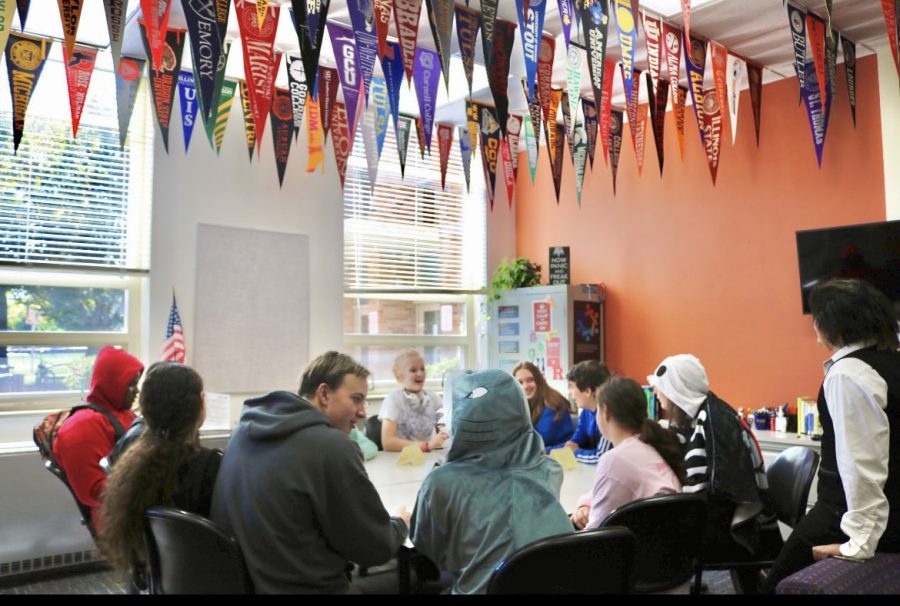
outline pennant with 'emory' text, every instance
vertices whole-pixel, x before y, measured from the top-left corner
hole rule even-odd
[[[369,88],[378,54],[378,43],[375,28],[373,7],[370,0],[356,1],[347,3],[353,32],[355,39],[355,49],[358,72],[362,78],[364,103],[368,105]]]
[[[394,14],[399,42],[402,52],[403,64],[409,85],[413,77],[415,56],[417,45],[418,26],[420,17],[422,0],[394,0]]]
[[[374,21],[378,45],[378,53],[379,59],[383,60],[388,53],[388,43],[387,38],[391,17],[394,7],[394,0],[372,0],[372,4],[374,13]]]
[[[348,115],[343,102],[336,102],[334,109],[331,128],[332,138],[332,142],[337,169],[339,176],[342,190],[344,186],[347,162],[349,156],[352,149],[352,145],[348,131]]]
[[[441,177],[441,186],[444,191],[446,188],[446,175],[453,138],[453,126],[445,124],[438,124],[437,127],[439,150],[440,169]]]
[[[742,59],[731,54],[728,54],[726,71],[727,77],[726,81],[727,93],[727,104],[729,112],[729,121],[731,126],[732,138],[732,145],[736,140],[740,94],[744,84],[746,73],[746,62]]]
[[[97,48],[75,45],[73,54],[69,55],[67,49],[63,47],[63,52],[65,65],[72,122],[73,137],[77,137],[77,131],[93,71],[96,63]]]
[[[14,153],[17,151],[23,137],[27,108],[33,91],[38,81],[52,45],[52,40],[24,35],[11,30],[8,34],[7,44],[5,50],[8,75],[12,97]]]
[[[314,95],[309,95],[307,102],[307,136],[308,146],[307,165],[306,172],[311,173],[315,171],[316,167],[321,166],[321,170],[324,175],[325,170],[324,161],[324,135],[320,116],[319,105]]]
[[[244,60],[244,67],[256,131],[257,154],[261,154],[261,143],[271,104],[275,78],[280,56],[274,54],[274,41],[281,7],[275,6],[268,7],[262,27],[258,27],[258,19],[255,5],[246,0],[235,0],[235,16],[238,20]]]
[[[414,118],[412,116],[400,115],[396,126],[397,144],[398,154],[401,171],[401,178],[405,177],[405,167],[407,156],[409,138],[413,125]]]
[[[595,114],[602,97],[605,60],[609,17],[608,12],[608,0],[584,0],[581,5],[581,21],[587,46],[588,56],[588,69],[594,94]],[[593,151],[589,143],[589,155],[593,166]],[[588,141],[591,137],[590,125],[588,125]],[[593,136],[596,140],[596,131]]]
[[[684,50],[685,54],[685,60],[691,97],[700,136],[701,143],[703,143],[704,132],[702,110],[703,84],[706,59],[706,43],[698,38],[693,37],[685,40]]]
[[[556,133],[553,138],[554,148],[551,154],[552,160],[551,167],[556,197],[557,204],[559,204],[559,197],[560,193],[564,150],[563,142],[565,138],[564,126],[558,124],[553,121],[548,127]]]
[[[140,0],[141,10],[145,29],[147,56],[150,60],[150,68],[153,72],[162,70],[163,51],[166,40],[172,0]],[[235,0],[236,4],[242,0]]]
[[[747,68],[749,87],[754,118],[757,147],[759,146],[759,142],[761,118],[762,71],[761,66],[752,63],[748,63]]]
[[[527,100],[533,99],[542,36],[543,24],[547,0],[516,0],[520,31],[525,63],[527,80],[525,91]]]
[[[361,108],[360,128],[363,139],[368,173],[368,177],[370,189],[370,193],[373,194],[377,179],[379,157],[376,129],[376,125],[377,113],[374,104],[369,104],[368,106]]]
[[[124,145],[143,72],[146,61],[143,59],[121,56],[115,72],[118,123],[120,147],[124,148]]]
[[[475,44],[480,22],[480,13],[472,9],[457,5],[455,8],[456,16],[456,23],[458,42],[460,53],[469,89],[470,98],[472,94],[472,81],[474,68],[475,48]]]
[[[104,0],[105,13],[107,24],[107,28],[110,44],[110,51],[113,61],[114,70],[118,68],[126,18],[126,0]],[[20,1],[20,20],[24,28],[25,17],[21,11],[21,0]],[[30,0],[26,0],[25,5],[27,6]]]
[[[165,46],[164,59],[161,63],[159,71],[149,70],[150,85],[158,122],[162,136],[165,149],[168,154],[168,139],[170,119],[185,38],[185,30],[167,29],[165,36]],[[139,20],[142,36],[148,57],[150,55],[150,48],[143,21]]]
[[[595,103],[585,98],[582,98],[582,106],[585,122],[585,131],[587,152],[591,168],[593,167],[593,163],[595,151],[599,122],[598,113]]]
[[[481,0],[481,29],[484,61],[486,66],[491,65],[493,52],[496,46],[494,38],[496,32],[495,27],[497,18],[498,0]]]
[[[622,143],[623,133],[623,112],[618,110],[612,110],[610,116],[609,137],[610,135],[609,148],[609,156],[612,175],[613,192],[616,193],[616,179]]]
[[[337,64],[337,70],[343,94],[345,111],[347,115],[351,150],[357,125],[361,79],[361,74],[356,56],[355,41],[352,30],[332,22],[328,22],[327,27],[335,56],[343,58]]]
[[[496,20],[494,28],[494,46],[488,76],[489,83],[495,103],[497,117],[500,122],[501,131],[505,137],[509,103],[508,94],[508,80],[510,72],[510,60],[515,37],[516,24],[508,21]]]
[[[722,115],[721,108],[718,104],[718,96],[715,89],[704,90],[702,101],[703,105],[704,141],[708,165],[714,186],[715,186],[720,157],[722,132]]]
[[[620,45],[621,61],[626,96],[626,100],[632,97],[632,86],[635,79],[634,75],[635,55],[637,36],[637,23],[629,0],[612,0],[616,17],[618,36]]]
[[[440,74],[440,66],[438,54],[428,49],[420,47],[416,49],[414,77],[415,86],[423,127],[425,146],[430,154],[431,146],[431,138],[435,114]]]
[[[327,143],[328,135],[330,128],[334,105],[337,100],[337,92],[339,83],[339,79],[337,69],[329,67],[323,65],[318,68],[320,73],[318,77],[318,100],[321,125],[323,132],[323,142]]]
[[[467,194],[470,190],[471,162],[472,148],[467,127],[461,126],[459,130],[460,152],[466,186]]]
[[[449,76],[451,45],[451,32],[453,27],[454,3],[441,0],[426,0],[426,7],[430,26],[440,62],[441,68],[444,78],[446,89],[449,93]]]
[[[479,123],[481,138],[481,152],[486,179],[490,208],[493,209],[495,195],[496,175],[497,164],[500,156],[500,126],[495,109],[485,105],[479,105]]]
[[[183,139],[185,151],[187,153],[193,129],[199,109],[199,103],[197,97],[197,93],[192,72],[188,70],[179,71],[178,82],[179,98],[181,110],[182,120]]]
[[[387,88],[391,114],[392,114],[395,130],[396,132],[399,117],[400,92],[404,71],[402,59],[402,52],[398,43],[392,42],[388,42],[388,52],[382,60],[382,70]]]
[[[856,84],[855,80],[856,72],[856,44],[843,36],[841,36],[841,45],[843,53],[848,94],[854,126],[856,125]]]
[[[223,81],[216,98],[216,105],[213,111],[213,115],[206,121],[206,128],[207,136],[213,146],[217,156],[220,154],[225,132],[238,83],[236,80],[226,78]]]
[[[213,105],[217,74],[223,52],[223,42],[220,38],[217,17],[216,6],[210,2],[188,2],[182,3],[189,36],[195,85],[199,90],[200,111],[204,117],[208,116]]]
[[[241,101],[243,121],[245,130],[245,138],[248,149],[250,162],[252,163],[254,147],[256,146],[257,134],[250,99],[251,94],[248,86],[245,80],[239,80],[239,92]]]
[[[287,67],[289,91],[291,95],[294,139],[296,140],[302,125],[303,116],[308,94],[308,85],[302,60],[299,56],[285,55]]]
[[[64,38],[64,48],[65,56],[72,56],[75,43],[82,10],[83,0],[58,0],[58,5]],[[164,2],[167,0],[158,0]]]
[[[280,188],[282,185],[291,146],[293,129],[293,110],[290,89],[275,87],[273,95],[270,116],[275,158]]]

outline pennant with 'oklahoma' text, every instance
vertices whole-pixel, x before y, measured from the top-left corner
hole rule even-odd
[[[49,39],[27,36],[13,31],[8,34],[7,44],[5,50],[8,75],[12,97],[14,153],[17,151],[23,137],[27,108],[33,91],[38,81],[53,42]]]

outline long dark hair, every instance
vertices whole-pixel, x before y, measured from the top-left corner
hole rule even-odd
[[[682,446],[673,432],[663,428],[655,421],[648,418],[646,397],[642,388],[636,381],[626,377],[614,376],[601,386],[597,396],[599,408],[608,410],[614,420],[623,428],[639,436],[641,441],[653,447],[668,465],[682,484],[686,481],[686,471]]]
[[[898,348],[897,323],[890,301],[886,295],[867,282],[855,279],[833,279],[814,287],[809,296],[810,310],[820,333],[830,345],[837,348],[863,341],[875,341],[877,349],[894,350]]]
[[[548,385],[545,378],[539,369],[532,362],[522,361],[514,367],[511,373],[514,377],[519,370],[524,369],[531,373],[536,385],[535,395],[528,401],[533,425],[537,423],[541,416],[545,407],[549,408],[555,412],[553,420],[559,420],[562,416],[570,411],[569,401],[560,393]]]
[[[199,374],[189,366],[173,362],[157,362],[150,367],[143,382],[139,400],[146,428],[143,434],[121,456],[114,464],[106,485],[101,512],[102,522],[99,544],[109,563],[120,573],[124,574],[135,560],[146,561],[142,522],[143,512],[148,507],[173,505],[172,498],[178,489],[178,469],[197,448],[197,429],[203,406],[203,383]]]

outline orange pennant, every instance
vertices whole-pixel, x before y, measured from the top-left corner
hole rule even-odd
[[[824,105],[826,97],[827,82],[825,68],[825,22],[815,15],[811,13],[807,13],[807,31],[810,42],[810,51],[813,59],[822,100]]]
[[[65,52],[71,55],[75,44],[78,27],[82,10],[83,0],[58,0],[58,6],[60,14],[65,42],[64,46]]]
[[[727,61],[728,51],[724,46],[716,42],[710,42],[711,59],[713,71],[713,75],[716,98],[720,109],[726,107],[727,91],[727,86],[726,82],[727,76]]]
[[[310,95],[307,99],[306,113],[307,121],[308,158],[306,172],[310,173],[314,172],[317,166],[321,166],[321,171],[323,175],[325,171],[323,141],[324,137],[318,103],[314,96]]]
[[[269,6],[269,0],[256,0],[256,8],[258,24],[260,31],[263,28]]]

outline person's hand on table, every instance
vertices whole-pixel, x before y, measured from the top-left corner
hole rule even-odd
[[[581,530],[586,526],[589,518],[590,507],[587,505],[582,505],[575,510],[570,518],[576,529]]]
[[[442,431],[436,434],[428,443],[429,450],[439,449],[443,447],[443,443],[450,437]]]

